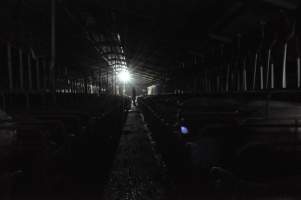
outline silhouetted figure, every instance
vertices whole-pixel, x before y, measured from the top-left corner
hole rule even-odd
[[[132,89],[132,101],[134,106],[136,106],[136,91],[134,87]]]

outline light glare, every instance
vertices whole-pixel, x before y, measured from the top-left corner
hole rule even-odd
[[[180,127],[181,134],[185,135],[189,133],[189,131],[187,127],[183,126]]]
[[[129,82],[131,78],[130,74],[128,70],[125,70],[121,71],[118,75],[119,80],[126,83],[127,82]]]

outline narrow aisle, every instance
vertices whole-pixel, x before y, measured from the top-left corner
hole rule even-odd
[[[129,112],[128,117],[123,130],[123,134],[121,138],[112,170],[109,180],[104,192],[103,199],[108,200],[124,200],[122,199],[131,200],[142,200],[146,199],[159,200],[166,199],[167,194],[165,190],[166,186],[166,177],[164,171],[155,155],[151,142],[148,136],[149,132],[144,123],[140,112],[135,109]]]

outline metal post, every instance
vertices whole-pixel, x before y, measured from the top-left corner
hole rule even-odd
[[[240,77],[240,73],[238,69],[237,76],[237,91],[240,91],[241,87],[240,88],[241,84],[240,86],[241,83],[240,80],[241,82]]]
[[[274,89],[274,65],[272,62],[271,67],[271,89]]]
[[[40,88],[40,65],[39,58],[37,58],[36,63],[36,76],[37,86],[37,90],[40,90],[41,86]]]
[[[286,72],[286,66],[287,50],[287,43],[285,43],[284,48],[283,62],[282,77],[282,88],[286,88],[287,87]]]
[[[230,89],[233,93],[233,91],[235,88],[234,89],[235,85],[234,80],[235,76],[234,78],[234,74],[232,71],[231,76],[230,85]]]
[[[7,43],[7,55],[8,61],[7,59],[8,68],[8,72],[9,86],[9,90],[12,91],[13,89],[13,76],[12,61],[12,51],[11,44],[9,43]]]
[[[269,82],[269,78],[270,68],[270,61],[271,53],[271,49],[269,49],[268,52],[267,66],[266,81],[266,87],[264,88],[268,89],[269,85],[268,87]]]
[[[253,82],[253,90],[257,89],[256,88],[256,80],[257,68],[258,54],[258,53],[255,54],[254,67]]]
[[[32,71],[31,60],[31,56],[29,52],[28,57],[28,77],[29,89],[31,92],[32,88]]]
[[[247,79],[246,64],[246,60],[244,60],[243,73],[243,90],[246,91],[247,91]]]
[[[111,81],[112,83],[112,94],[115,95],[114,81],[114,66],[112,69]]]
[[[83,80],[84,89],[84,93],[87,94],[88,94],[88,82],[86,78]]]
[[[263,77],[263,67],[261,64],[260,69],[260,89],[263,90],[264,88],[263,89],[264,84],[263,80],[264,82]]]
[[[19,49],[19,68],[20,84],[20,89],[23,90],[24,88],[24,73],[23,58],[23,54],[22,49]]]
[[[218,92],[222,91],[220,89],[220,77],[218,74],[217,79],[216,86],[217,84],[216,88],[217,93]]]
[[[300,88],[300,81],[301,83],[300,78],[300,58],[298,55],[297,62],[297,87]]]
[[[108,92],[109,88],[109,74],[107,69],[106,77],[107,75],[106,79],[107,78],[106,82],[107,80],[107,88],[106,86],[107,90],[107,94],[109,91]]]
[[[99,69],[99,75],[98,73],[99,77],[98,75],[99,82],[98,80],[99,86],[99,92],[97,93],[101,94],[101,88],[102,90],[101,86],[102,88],[101,79],[101,69]]]
[[[117,74],[116,69],[115,67],[114,76],[114,81],[115,85],[114,86],[115,90],[115,94],[116,96],[118,92],[117,91]]]
[[[51,51],[50,70],[50,81],[51,89],[53,97],[53,101],[54,103],[56,102],[56,98],[55,93],[56,93],[55,88],[55,74],[56,56],[56,0],[51,0]]]
[[[46,65],[47,67],[46,61],[44,58],[42,63],[43,73],[43,89],[46,90],[47,88],[47,76]]]
[[[229,86],[230,72],[230,65],[228,65],[226,77],[226,92],[229,92]]]

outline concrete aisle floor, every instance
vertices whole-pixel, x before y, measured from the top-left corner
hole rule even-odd
[[[129,113],[123,130],[123,134],[121,138],[112,170],[108,183],[104,190],[103,199],[108,200],[163,200],[167,199],[167,192],[168,182],[166,176],[164,165],[160,164],[162,163],[159,156],[155,153],[154,143],[151,139],[150,133],[142,119],[143,117],[139,111],[134,108]]]

